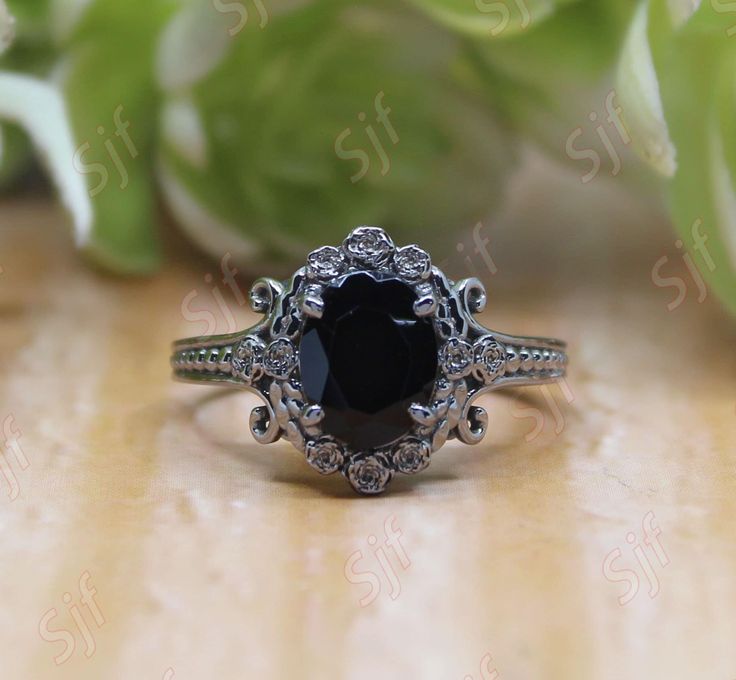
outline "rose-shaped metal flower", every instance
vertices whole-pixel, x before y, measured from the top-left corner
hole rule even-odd
[[[498,375],[502,373],[505,363],[506,350],[493,336],[487,335],[476,341],[473,348],[474,354],[474,362],[473,371],[475,376],[487,384],[493,381]]]
[[[265,352],[263,362],[264,368],[267,373],[273,377],[278,378],[286,378],[296,365],[297,357],[296,349],[291,341],[285,338],[278,338],[269,344]]]
[[[308,257],[307,264],[307,271],[310,277],[325,281],[329,281],[343,274],[347,269],[347,263],[340,249],[330,246],[325,246],[311,252]]]
[[[392,478],[393,472],[381,455],[370,455],[356,460],[349,465],[347,472],[347,477],[351,484],[358,492],[369,495],[381,493],[385,488]]]
[[[342,466],[344,458],[344,450],[341,444],[332,437],[325,435],[307,443],[306,448],[306,456],[307,462],[321,474],[330,474],[335,472]]]
[[[379,228],[366,226],[354,229],[345,241],[345,249],[356,262],[365,266],[378,267],[386,263],[391,257],[395,249],[393,242],[386,232]]]
[[[450,338],[443,347],[440,353],[440,365],[447,376],[451,379],[459,379],[469,374],[473,365],[473,348],[469,343],[459,338]]]
[[[240,377],[249,383],[255,380],[262,374],[262,361],[265,348],[265,344],[257,338],[248,336],[239,343],[231,361],[233,375]]]
[[[430,464],[430,458],[431,448],[427,442],[414,437],[408,437],[399,442],[395,447],[393,451],[392,458],[394,465],[398,471],[407,474],[415,474],[425,469]]]
[[[417,281],[427,278],[431,271],[431,259],[427,252],[415,245],[408,245],[397,250],[394,257],[394,266],[398,274],[411,281]]]

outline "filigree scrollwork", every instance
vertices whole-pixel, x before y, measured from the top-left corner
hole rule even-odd
[[[461,281],[456,284],[455,289],[459,296],[465,310],[471,315],[478,314],[485,310],[487,299],[485,288],[478,278],[469,278]]]
[[[250,290],[249,299],[251,308],[257,313],[270,314],[273,310],[277,301],[283,293],[283,283],[270,278],[260,278],[255,281]]]
[[[479,390],[466,400],[462,412],[457,428],[458,438],[464,443],[471,445],[479,443],[484,437],[487,429],[488,421],[488,416],[486,411],[481,407],[473,405],[473,401],[482,394],[484,390]]]
[[[268,444],[277,441],[281,435],[281,429],[277,420],[274,412],[269,403],[264,405],[258,406],[251,411],[249,423],[251,433],[256,441],[261,444]]]

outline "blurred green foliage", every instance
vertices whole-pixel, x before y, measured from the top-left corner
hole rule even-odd
[[[580,105],[618,69],[617,90],[633,143],[644,159],[664,175],[673,218],[704,276],[727,303],[736,309],[736,228],[734,111],[736,14],[723,2],[677,0],[289,0],[5,0],[16,20],[15,42],[0,59],[0,120],[3,116],[3,71],[43,78],[62,98],[78,153],[72,161],[41,148],[52,174],[75,172],[91,201],[91,229],[78,235],[87,253],[112,270],[130,273],[153,272],[160,261],[156,209],[159,196],[184,231],[204,249],[254,263],[291,257],[318,243],[335,241],[357,223],[379,223],[403,239],[439,244],[499,206],[522,142],[531,142],[565,160],[565,138],[579,122]],[[3,127],[0,187],[9,185],[28,162],[30,148],[17,122]]]

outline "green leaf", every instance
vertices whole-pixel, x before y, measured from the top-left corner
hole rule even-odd
[[[695,13],[683,23],[672,15],[665,0],[652,0],[649,13],[649,34],[665,117],[678,158],[677,170],[669,186],[668,195],[673,219],[699,270],[711,287],[732,310],[736,312],[736,171],[733,148],[736,144],[736,131],[734,125],[734,76],[736,65],[736,42],[727,34],[735,16],[717,10],[711,2],[703,2]]]
[[[502,40],[468,40],[468,60],[458,66],[466,86],[474,90],[503,115],[504,121],[527,139],[531,139],[550,153],[567,161],[565,141],[571,130],[585,121],[590,110],[602,108],[606,95],[599,87],[615,62],[629,18],[635,6],[633,0],[620,0],[616,3],[600,2],[578,2],[560,5],[552,16],[533,27]],[[607,158],[606,149],[600,148],[600,158]],[[596,138],[590,145],[601,144]]]
[[[410,0],[418,7],[439,22],[455,30],[479,37],[493,38],[498,37],[509,37],[535,26],[553,13],[559,6],[575,0]]]
[[[91,235],[85,245],[87,253],[104,266],[123,273],[147,273],[156,268],[160,260],[153,169],[159,99],[153,76],[153,61],[156,39],[165,19],[170,15],[170,3],[130,0],[123,4],[112,0],[97,0],[84,13],[68,40],[64,86],[70,117],[76,140],[75,169],[84,176],[93,207],[94,217]]]
[[[184,91],[171,91],[165,109],[162,153],[166,183],[186,192],[196,213],[237,232],[246,242],[258,244],[259,252],[282,256],[322,243],[341,239],[352,224],[381,223],[398,237],[447,246],[455,230],[471,226],[498,206],[504,180],[514,168],[513,141],[493,110],[455,76],[453,69],[464,45],[431,20],[399,3],[370,5],[319,1],[271,16],[265,29],[252,20],[234,40],[223,62]],[[387,106],[390,128],[379,120],[379,108]],[[209,248],[230,248],[219,236],[210,242]],[[208,22],[200,22],[203,31],[210,30]],[[195,40],[208,42],[204,34]]]
[[[660,94],[659,83],[652,56],[647,28],[649,19],[648,2],[644,1],[640,5],[633,18],[620,59],[617,76],[617,90],[623,110],[622,114],[634,148],[642,158],[664,176],[673,176],[677,165],[675,148],[670,138]]]
[[[14,18],[10,13],[4,0],[0,0],[0,55],[8,48],[14,37],[15,31],[15,22]]]
[[[19,40],[38,42],[47,38],[49,23],[48,18],[49,0],[4,0],[0,5],[7,3],[10,13],[16,21],[16,33]]]
[[[77,242],[85,242],[91,233],[92,211],[83,180],[73,171],[72,160],[74,153],[74,143],[62,96],[56,87],[36,78],[29,76],[0,72],[0,118],[22,127],[33,141],[35,147],[42,157],[59,192],[62,202],[72,216]]]

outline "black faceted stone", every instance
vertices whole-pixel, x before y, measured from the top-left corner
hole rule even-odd
[[[392,276],[361,272],[348,275],[325,289],[323,296],[325,305],[322,319],[309,319],[305,324],[300,345],[300,369],[304,392],[309,402],[321,404],[325,412],[322,429],[356,450],[364,450],[390,444],[413,428],[408,409],[412,402],[428,403],[437,371],[437,339],[430,319],[418,319],[412,308],[417,296],[409,285]]]

